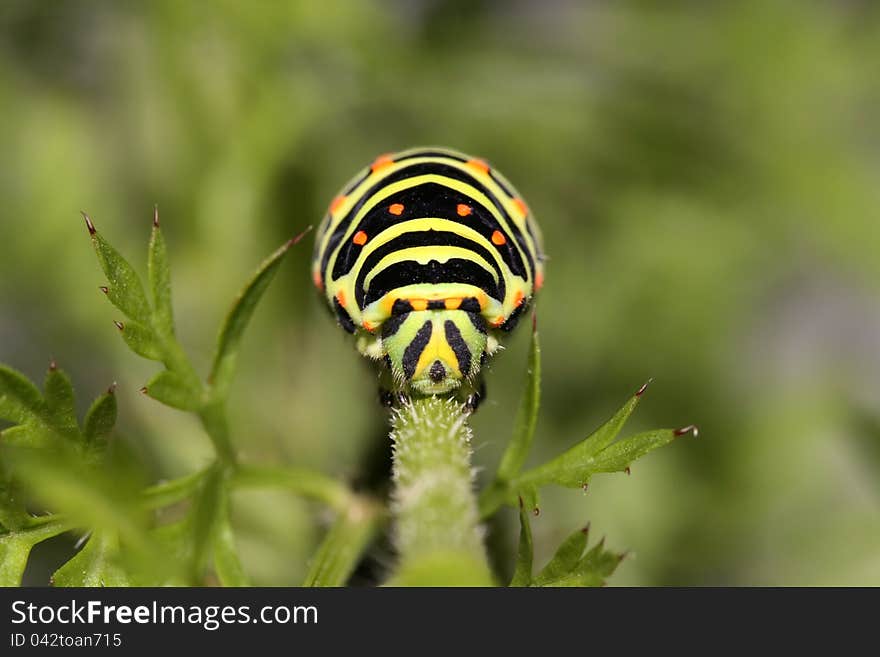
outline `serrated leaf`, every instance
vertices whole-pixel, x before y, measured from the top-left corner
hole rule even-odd
[[[583,555],[588,541],[588,527],[574,532],[562,543],[550,561],[534,579],[534,585],[539,586],[548,586],[552,582],[569,573],[573,570]]]
[[[25,529],[0,534],[0,586],[9,587],[20,586],[31,548],[38,543],[58,535],[69,529],[69,525],[62,522],[49,522]]]
[[[28,490],[46,507],[63,514],[78,526],[101,530],[116,531],[129,545],[144,546],[148,542],[144,528],[146,517],[141,508],[137,482],[117,472],[105,472],[90,465],[85,458],[72,449],[61,449],[62,444],[56,444],[55,449],[43,450],[20,448],[4,452],[17,475],[27,482]]]
[[[640,394],[634,394],[615,415],[585,439],[554,459],[523,474],[516,480],[519,485],[528,484],[538,486],[551,482],[568,487],[580,487],[589,482],[591,476],[596,472],[595,465],[596,456],[615,439],[640,399]]]
[[[249,582],[242,567],[235,544],[235,540],[229,517],[228,502],[228,494],[223,494],[224,499],[214,544],[214,569],[217,576],[223,586],[232,587],[248,586]]]
[[[636,460],[651,451],[669,443],[677,437],[677,431],[670,429],[660,429],[640,433],[628,438],[616,442],[598,454],[591,466],[594,472],[603,472],[607,473],[624,471]]]
[[[120,323],[122,327],[120,331],[121,336],[129,348],[137,354],[145,358],[158,361],[162,360],[164,355],[162,348],[156,337],[151,329],[137,322],[130,320],[124,323]]]
[[[604,540],[600,542],[588,551],[578,565],[578,580],[580,586],[602,586],[607,578],[611,576],[626,555],[615,553],[604,549]]]
[[[508,481],[514,478],[520,471],[527,457],[533,441],[540,403],[540,390],[541,368],[540,347],[537,330],[533,330],[525,383],[514,426],[513,436],[501,460],[496,477],[503,481]]]
[[[117,402],[115,393],[111,389],[96,399],[93,403],[85,416],[83,434],[87,444],[95,444],[106,439],[115,425],[117,417]]]
[[[153,299],[154,311],[153,317],[155,329],[168,336],[173,335],[174,331],[171,292],[170,270],[165,239],[158,222],[158,212],[156,212],[148,252],[148,278]]]
[[[531,511],[522,503],[519,510],[520,523],[521,527],[518,550],[514,573],[510,583],[510,587],[523,587],[530,586],[532,582],[533,556],[533,543],[530,522],[530,517]]]
[[[44,421],[47,411],[46,405],[38,388],[19,372],[0,364],[0,418],[22,425],[30,420]]]
[[[54,573],[50,581],[53,586],[60,587],[100,587],[131,586],[131,580],[119,563],[118,558],[119,547],[117,538],[111,533],[98,533],[92,535],[81,550],[77,554]]]
[[[616,569],[624,556],[604,549],[604,539],[582,555],[580,554],[586,546],[587,537],[579,530],[582,540],[573,535],[561,546],[556,555],[535,580],[535,585],[545,587],[594,587],[603,586],[606,580]]]
[[[64,435],[76,439],[79,435],[79,430],[75,414],[75,401],[73,387],[69,378],[63,371],[53,366],[47,371],[44,387],[44,395],[48,413],[47,420]]]
[[[235,370],[235,365],[243,333],[253,315],[256,306],[271,282],[290,247],[297,243],[305,233],[303,233],[280,247],[262,263],[255,274],[246,285],[234,303],[224,322],[219,334],[209,381],[213,387],[216,397],[224,399]]]
[[[122,311],[128,318],[149,325],[151,312],[140,278],[132,267],[116,249],[112,247],[94,227],[87,217],[87,224],[90,229],[91,239],[101,267],[108,279],[107,296],[111,303]]]
[[[173,372],[166,370],[156,375],[146,386],[146,394],[166,405],[186,411],[194,411],[199,409],[201,405],[200,393],[192,389],[184,378]]]

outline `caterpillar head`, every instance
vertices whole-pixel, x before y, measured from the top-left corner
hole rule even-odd
[[[409,312],[391,317],[382,325],[381,338],[383,350],[396,384],[401,388],[408,388],[420,394],[443,394],[457,389],[465,381],[472,381],[479,371],[484,356],[496,342],[487,336],[485,320],[478,314],[461,310],[426,310]]]

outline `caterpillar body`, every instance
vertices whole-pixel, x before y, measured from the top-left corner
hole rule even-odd
[[[431,147],[381,155],[357,175],[333,199],[316,235],[312,267],[313,281],[344,330],[357,336],[357,347],[363,355],[383,363],[387,386],[397,394],[456,394],[475,407],[480,395],[480,370],[486,358],[498,350],[503,335],[513,329],[544,282],[544,258],[540,230],[523,199],[510,183],[485,161],[452,150]]]

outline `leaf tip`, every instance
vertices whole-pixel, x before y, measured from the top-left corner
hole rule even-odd
[[[587,493],[589,487],[589,483],[587,482],[581,484],[581,488],[583,492],[583,493]]]
[[[630,466],[628,466],[624,468],[624,471],[627,476],[631,475],[631,470]]]
[[[159,216],[158,205],[154,203],[153,216],[153,225],[156,229],[160,227]]]
[[[86,226],[90,235],[94,235],[96,233],[96,229],[89,215],[85,212],[81,210],[81,214],[86,224]]]
[[[148,394],[148,388],[145,386],[144,386],[139,389],[139,392],[145,395]]]
[[[580,529],[581,533],[588,537],[591,525],[589,521],[585,526]]]
[[[653,376],[641,386],[635,394],[636,397],[641,397],[653,380]]]
[[[114,324],[117,328],[120,331],[124,331],[125,326],[122,322],[114,320]]]
[[[104,293],[105,295],[109,294],[109,287],[107,286],[99,286],[100,291]]]
[[[537,506],[533,508],[533,515],[536,516],[536,517],[540,515],[540,510]]]
[[[117,387],[117,382],[115,381],[108,387],[107,391],[107,395],[114,395],[116,391]]]
[[[286,243],[285,248],[289,248],[296,244],[300,241],[314,228],[310,225],[303,231],[299,234],[292,238]]]
[[[692,424],[687,426],[674,430],[673,434],[677,437],[684,435],[688,433],[692,433],[694,437],[697,437],[699,433],[699,428],[695,425]]]
[[[52,359],[49,364],[49,371],[55,371],[59,368],[55,359]]]

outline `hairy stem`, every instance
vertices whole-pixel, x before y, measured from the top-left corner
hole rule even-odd
[[[391,437],[394,443],[393,472],[394,487],[392,508],[396,524],[396,546],[401,556],[401,565],[392,583],[407,585],[492,585],[473,487],[474,477],[471,465],[471,431],[460,405],[451,400],[428,397],[413,400],[398,411],[393,418]]]

